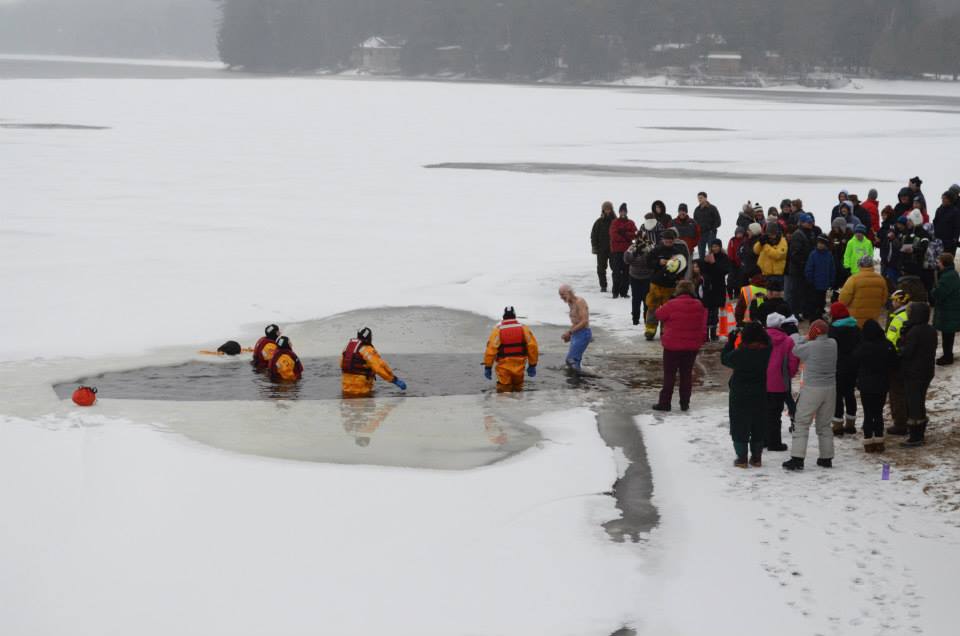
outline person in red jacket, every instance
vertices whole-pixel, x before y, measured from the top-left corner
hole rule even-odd
[[[678,234],[679,238],[685,242],[691,255],[696,252],[701,236],[701,231],[699,226],[694,219],[689,216],[687,203],[680,203],[678,209],[677,216],[674,222],[673,228]]]
[[[628,267],[623,258],[624,254],[631,245],[637,233],[637,228],[633,221],[628,218],[627,203],[621,203],[618,213],[618,218],[613,221],[610,226],[610,262],[612,271],[613,283],[612,298],[629,298],[629,280]]]
[[[663,348],[663,364],[664,380],[658,403],[651,408],[658,411],[670,411],[676,374],[680,374],[679,388],[680,406],[682,411],[688,411],[692,392],[692,370],[697,354],[707,338],[707,310],[697,297],[691,281],[679,281],[673,298],[656,310],[656,319],[661,322],[661,341]]]
[[[746,238],[746,231],[744,227],[736,227],[734,236],[730,238],[727,244],[727,255],[731,264],[731,271],[727,278],[728,296],[735,299],[739,294],[739,290],[746,282],[744,278],[742,269],[743,265],[740,256],[740,249]]]
[[[861,206],[869,213],[871,221],[871,228],[874,236],[878,236],[880,228],[880,212],[878,198],[878,191],[875,189],[870,189],[868,193],[868,197],[866,201],[862,202]]]

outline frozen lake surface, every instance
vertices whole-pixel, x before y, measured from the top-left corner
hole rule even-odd
[[[743,598],[765,599],[762,620],[785,634],[943,633],[955,604],[938,565],[958,556],[957,529],[923,508],[924,493],[905,479],[881,483],[853,441],[840,447],[838,469],[786,480],[773,465],[745,474],[730,473],[722,376],[711,348],[698,375],[701,386],[690,414],[648,415],[660,351],[630,326],[629,303],[597,294],[588,234],[602,200],[628,201],[635,219],[659,198],[672,210],[705,189],[723,213],[725,239],[745,199],[772,205],[794,195],[823,223],[840,189],[878,188],[885,204],[911,175],[923,176],[929,200],[957,179],[958,96],[905,94],[902,85],[865,93],[584,88],[319,78],[243,78],[207,68],[158,71],[89,63],[79,79],[75,70],[5,71],[22,59],[0,63],[0,90],[2,294],[0,365],[0,506],[12,523],[0,524],[0,630],[5,634],[550,634],[606,636],[625,627],[650,635],[728,633],[744,626]],[[405,400],[385,386],[376,400],[284,399],[153,400],[142,380],[154,372],[170,398],[187,395],[182,370],[226,379],[224,394],[259,390],[240,363],[203,360],[195,352],[233,338],[249,345],[269,322],[281,323],[311,366],[311,397],[332,398],[336,386],[335,357],[358,327],[369,324],[384,355],[418,383]],[[610,370],[592,385],[571,386],[547,367],[525,396],[496,396],[477,376],[485,336],[505,305],[514,305],[539,334],[548,362],[564,354],[559,334],[568,312],[555,293],[560,282],[573,283],[591,304],[598,333],[587,362]],[[62,400],[52,386],[90,376],[103,378],[102,404],[83,411]],[[108,396],[126,375],[136,384],[124,400]],[[861,535],[883,553],[864,557]],[[437,164],[498,169],[427,170]],[[845,540],[824,539],[841,527]]]

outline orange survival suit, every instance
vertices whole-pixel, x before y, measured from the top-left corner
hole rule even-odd
[[[342,378],[342,392],[345,397],[367,397],[373,394],[376,375],[384,380],[392,383],[396,380],[396,376],[390,367],[381,357],[373,345],[364,342],[357,337],[349,341],[342,354],[341,364]]]
[[[291,381],[300,380],[303,372],[303,366],[298,357],[293,351],[288,338],[281,336],[276,343],[276,351],[270,362],[269,371],[272,379],[276,380]]]
[[[528,362],[531,367],[538,365],[539,353],[538,344],[531,330],[514,319],[505,319],[493,329],[488,340],[483,363],[485,367],[491,367],[496,360],[497,390],[501,392],[519,391],[523,389],[525,368]]]
[[[259,339],[255,345],[253,353],[252,362],[255,367],[259,369],[265,369],[269,367],[277,349],[276,339],[265,336]]]

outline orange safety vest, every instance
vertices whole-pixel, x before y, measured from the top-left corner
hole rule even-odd
[[[497,358],[500,359],[510,357],[527,357],[527,345],[523,325],[514,319],[510,319],[502,321],[499,327],[500,341],[500,345],[498,349]]]
[[[368,377],[372,377],[373,373],[360,353],[361,348],[364,344],[358,339],[351,339],[348,343],[342,354],[341,365],[341,370],[346,373],[361,375]]]

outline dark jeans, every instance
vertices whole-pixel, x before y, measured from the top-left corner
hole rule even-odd
[[[805,298],[805,303],[803,311],[804,317],[811,322],[818,319],[822,319],[825,312],[826,304],[826,290],[816,290],[811,285]]]
[[[612,252],[610,255],[610,263],[612,271],[612,277],[613,287],[612,292],[614,297],[622,296],[626,297],[629,293],[630,278],[628,272],[628,268],[623,259],[623,252]]]
[[[767,427],[765,439],[765,443],[766,447],[777,446],[782,444],[782,415],[786,401],[787,393],[775,393],[767,392],[767,408],[766,412],[767,418]]]
[[[886,393],[860,393],[864,414],[863,431],[864,439],[870,439],[874,437],[882,438],[884,435],[883,408],[886,401]]]
[[[856,377],[855,372],[853,375],[847,374],[837,374],[837,394],[834,418],[838,420],[844,419],[844,413],[851,418],[855,418],[857,411],[857,402],[855,393]]]
[[[596,254],[597,262],[597,273],[599,285],[602,292],[607,291],[607,269],[610,263],[610,254],[608,253],[600,253]]]
[[[707,327],[717,327],[719,323],[719,308],[713,307],[707,309],[708,314],[707,317]]]
[[[931,381],[927,379],[912,379],[906,378],[904,382],[904,390],[906,397],[908,419],[918,422],[927,419],[926,406],[926,395]]]
[[[953,359],[953,347],[955,339],[955,332],[941,332],[943,353],[947,359]]]
[[[709,243],[717,237],[717,230],[715,229],[711,230],[702,231],[698,247],[699,258],[703,261],[705,254],[709,247]]]
[[[650,279],[639,279],[630,277],[630,283],[632,298],[632,317],[635,323],[645,323],[646,317],[645,311],[641,311],[641,305],[646,311],[645,301],[650,285]]]
[[[792,313],[799,318],[803,313],[805,305],[806,288],[808,284],[803,276],[787,275],[784,280],[784,297]]]
[[[698,351],[672,351],[664,349],[663,354],[664,375],[663,382],[663,387],[660,393],[659,405],[671,405],[677,371],[680,375],[679,388],[680,405],[689,404],[692,392],[692,371]]]

